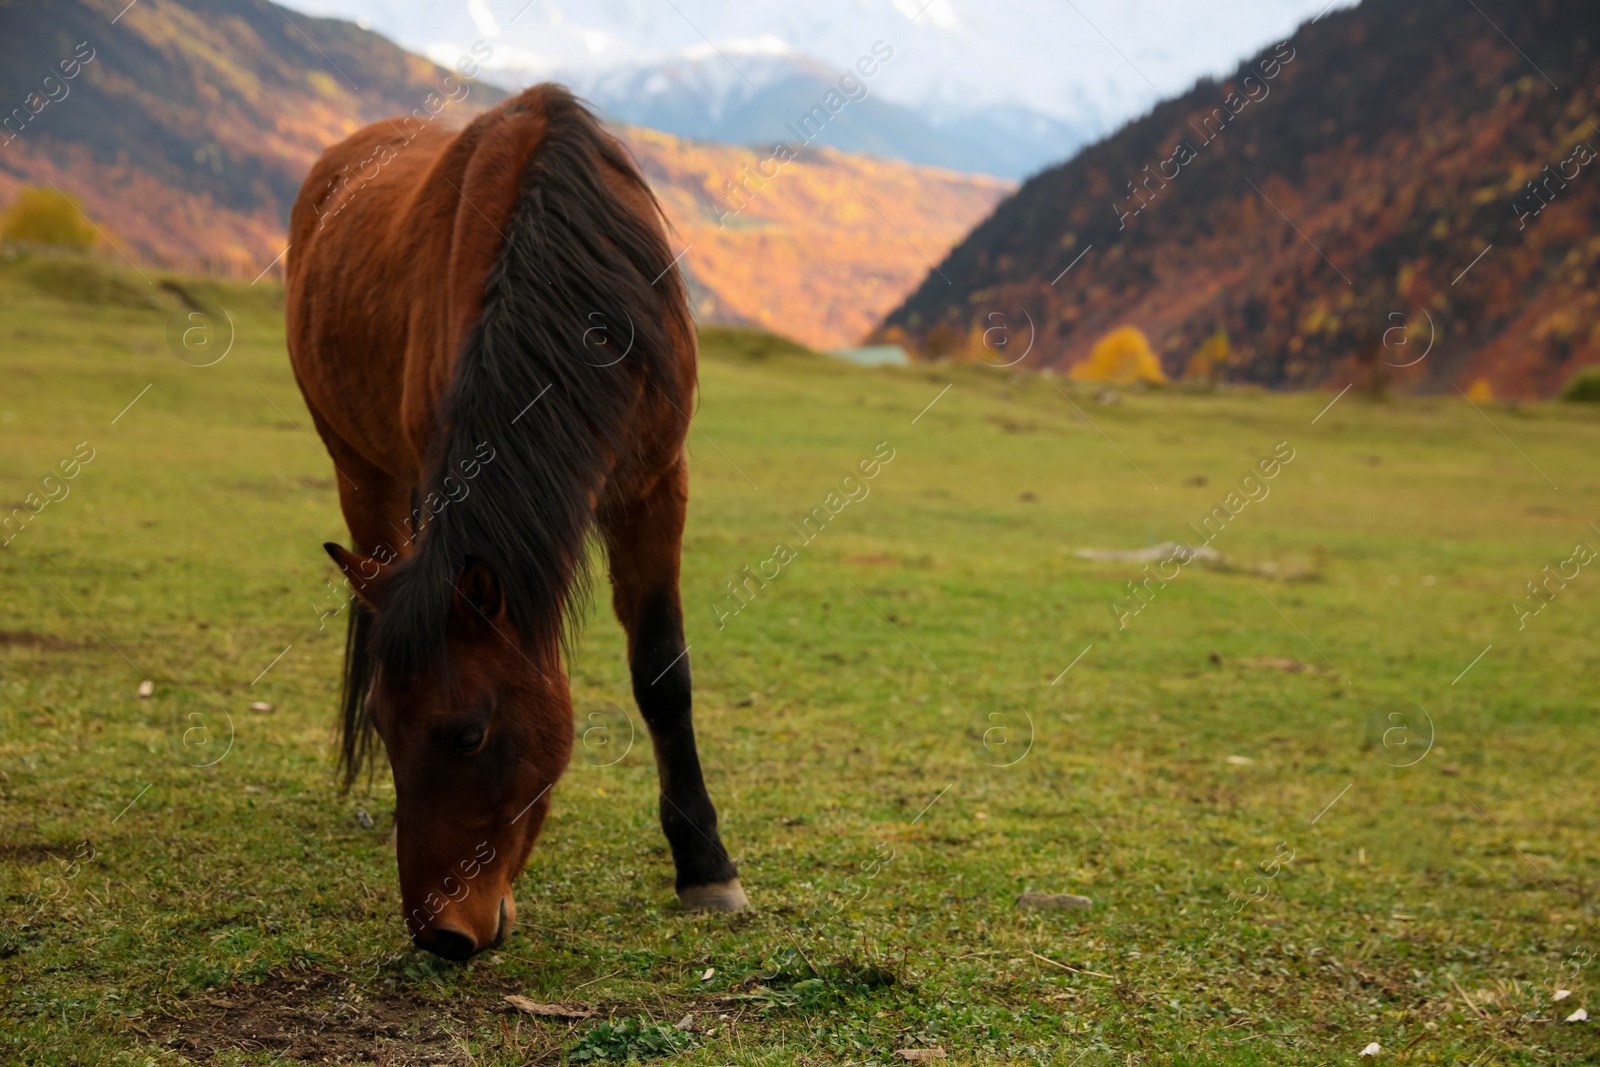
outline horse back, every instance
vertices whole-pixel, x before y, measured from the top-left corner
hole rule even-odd
[[[312,169],[292,210],[287,275],[287,339],[296,376],[324,434],[330,432],[404,485],[421,486],[430,446],[441,427],[441,403],[457,371],[457,360],[482,311],[487,281],[510,240],[506,231],[523,192],[525,171],[547,132],[546,96],[564,90],[539,85],[489,110],[458,131],[391,120],[370,125],[327,150]],[[602,165],[604,183],[642,221],[662,232],[659,208],[638,179]],[[678,398],[693,392],[693,336],[678,336]],[[681,412],[646,413],[649,423],[677,423]]]

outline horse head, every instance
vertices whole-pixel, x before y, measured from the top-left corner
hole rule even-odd
[[[326,548],[349,576],[377,573],[375,580],[353,581],[365,609],[373,614],[379,652],[362,705],[363,723],[380,737],[392,770],[396,796],[396,846],[405,922],[417,946],[458,961],[501,943],[516,915],[511,885],[526,863],[548,812],[550,791],[567,764],[574,738],[569,689],[557,654],[529,655],[508,614],[500,582],[487,564],[474,558],[465,562],[448,590],[441,655],[407,656],[392,629],[405,625],[415,578],[403,560],[385,570],[338,545]]]

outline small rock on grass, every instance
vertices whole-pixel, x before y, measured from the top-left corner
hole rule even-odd
[[[1380,1044],[1376,1042],[1371,1042],[1358,1054],[1358,1058],[1363,1057],[1375,1057],[1381,1053],[1382,1049]]]
[[[504,996],[504,1000],[513,1008],[527,1014],[542,1017],[573,1019],[590,1018],[597,1014],[595,1010],[586,1006],[556,1003],[552,1004],[540,1003],[519,995],[512,994]]]
[[[275,705],[271,703],[262,701],[258,701],[248,704],[249,710],[259,713],[269,713],[275,710]]]
[[[675,1029],[686,1032],[691,1032],[693,1029],[694,1015],[690,1012],[680,1019],[675,1025]]]
[[[138,698],[149,698],[153,695],[154,687],[153,681],[146,679],[139,684],[137,691]]]
[[[1093,907],[1092,899],[1081,895],[1058,893],[1027,892],[1020,895],[1016,901],[1016,907],[1025,910],[1085,910]]]
[[[364,829],[373,829],[376,823],[371,816],[364,808],[358,806],[356,813],[356,819],[359,825]]]

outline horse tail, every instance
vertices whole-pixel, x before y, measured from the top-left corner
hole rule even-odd
[[[370,648],[372,613],[361,600],[352,597],[344,655],[341,694],[341,715],[339,723],[339,769],[344,790],[349,789],[363,766],[370,767],[376,744],[376,737],[366,707],[366,697],[372,681],[373,663]]]

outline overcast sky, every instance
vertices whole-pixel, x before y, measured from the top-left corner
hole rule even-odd
[[[1019,103],[1063,119],[1120,123],[1207,74],[1222,74],[1256,49],[1284,38],[1299,24],[1349,0],[1234,0],[1228,3],[1163,0],[746,0],[719,3],[708,0],[316,0],[288,0],[290,8],[357,20],[400,44],[448,64],[475,39],[491,43],[499,81],[525,83],[555,74],[666,60],[687,54],[712,57],[729,78],[740,78],[740,56],[789,52],[811,55],[843,71],[880,39],[895,50],[875,86],[886,98],[907,104]]]

